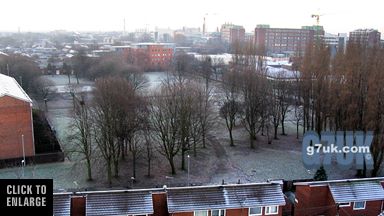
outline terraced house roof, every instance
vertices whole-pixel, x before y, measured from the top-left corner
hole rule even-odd
[[[66,216],[70,215],[70,211],[71,195],[73,193],[63,193],[59,194],[54,194],[53,197],[53,215],[56,216]]]
[[[363,201],[384,200],[384,190],[379,181],[357,181],[355,182],[347,182],[329,183],[329,188],[334,199],[336,203],[341,203],[352,202]]]
[[[265,183],[261,184],[228,185],[218,186],[191,187],[185,188],[171,188],[167,190],[167,195],[168,209],[170,213],[181,212],[187,212],[197,210],[220,209],[226,209],[245,208],[262,206],[285,205],[285,199],[281,188],[281,184],[277,183]]]
[[[152,192],[149,190],[139,190],[131,191],[120,191],[90,192],[85,192],[81,194],[86,196],[86,216],[124,215],[147,214],[153,214],[154,210],[153,211]]]

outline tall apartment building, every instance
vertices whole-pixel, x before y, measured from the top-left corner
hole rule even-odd
[[[240,41],[240,42],[245,40],[245,30],[243,26],[236,25],[232,24],[223,24],[220,31],[221,33],[221,37],[222,41],[226,42],[230,44],[231,44],[235,42]]]
[[[362,45],[362,46],[373,47],[379,47],[380,45],[380,40],[381,34],[378,30],[372,29],[358,29],[349,33],[349,41],[353,43],[358,43]]]
[[[283,28],[272,28],[268,25],[258,25],[255,29],[255,43],[258,48],[263,48],[268,55],[283,54],[289,56],[299,52],[299,53],[303,54],[305,52],[307,45],[314,43],[316,39],[322,39],[322,35],[324,35],[324,32],[321,26],[308,27],[302,27],[301,29]]]

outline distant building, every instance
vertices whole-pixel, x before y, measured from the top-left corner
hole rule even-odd
[[[226,42],[230,44],[231,44],[238,41],[241,42],[245,40],[245,30],[243,26],[236,25],[232,24],[223,24],[220,31],[221,33],[221,37],[222,41]]]
[[[325,45],[329,47],[331,51],[332,56],[334,56],[340,49],[345,50],[346,46],[347,38],[345,34],[335,34],[325,33],[323,38],[324,40]]]
[[[308,44],[314,44],[316,38],[321,39],[321,35],[324,35],[324,31],[323,31],[321,26],[309,27],[304,27],[300,29],[282,28],[272,28],[268,25],[258,25],[255,29],[255,43],[257,47],[265,49],[265,52],[269,55],[283,54],[289,56],[299,53],[303,54],[305,51]]]
[[[33,132],[32,105],[32,101],[17,82],[14,78],[1,74],[0,75],[0,159],[22,158],[23,156],[27,157],[35,155],[34,139]]]
[[[368,47],[379,47],[380,45],[380,41],[381,33],[374,29],[358,29],[349,33],[349,41],[352,43],[358,43],[363,46]]]
[[[173,59],[174,51],[174,43],[136,43],[138,44],[133,44],[128,48],[124,52],[129,62],[136,65],[140,66],[146,70],[164,70],[168,69],[171,65]]]

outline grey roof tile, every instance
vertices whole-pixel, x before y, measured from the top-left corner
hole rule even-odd
[[[184,212],[197,210],[220,209],[246,208],[260,206],[281,205],[285,205],[285,199],[280,184],[271,184],[268,183],[264,184],[231,185],[222,186],[202,187],[175,188],[171,188],[167,190],[168,209],[170,213],[179,212]]]
[[[329,187],[332,195],[336,203],[340,203],[361,201],[384,200],[384,190],[379,181],[356,181],[354,182],[345,182],[329,183]]]
[[[116,215],[139,214],[152,214],[153,212],[152,196],[151,191],[121,191],[123,192],[97,193],[90,193],[86,195],[87,199],[86,210],[86,214],[90,216],[94,216],[103,215],[103,216],[110,215]]]
[[[70,208],[71,198],[71,194],[54,194],[53,197],[53,215],[56,216],[69,216],[70,214]]]

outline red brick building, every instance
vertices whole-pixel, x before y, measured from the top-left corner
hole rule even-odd
[[[377,216],[383,211],[384,193],[383,186],[384,178],[369,178],[365,179],[359,179],[339,180],[329,181],[307,182],[303,182],[295,183],[296,188],[295,197],[295,201],[294,216],[310,216],[317,215],[332,216],[336,215],[345,216],[358,216],[362,215],[369,216]]]
[[[19,85],[15,79],[6,75],[0,74],[0,159],[22,158],[23,156],[27,157],[35,155],[33,131],[32,106],[32,101],[29,97]]]
[[[243,26],[236,25],[230,24],[223,24],[220,31],[221,33],[221,37],[222,41],[226,42],[230,44],[237,42],[243,42],[245,39],[245,30]]]
[[[145,70],[165,70],[169,69],[172,63],[174,52],[174,48],[173,44],[167,43],[138,43],[130,46],[130,48],[124,51],[127,58],[130,63],[137,65],[141,67]]]

